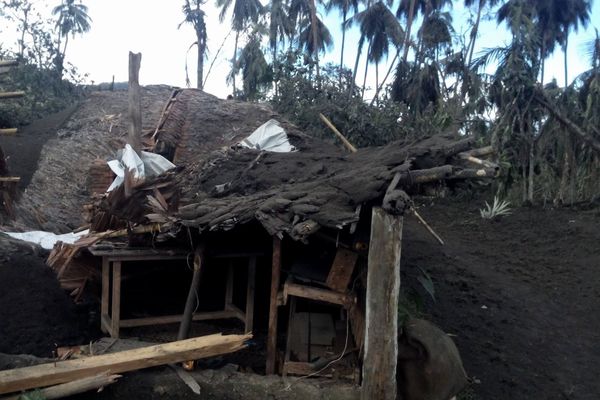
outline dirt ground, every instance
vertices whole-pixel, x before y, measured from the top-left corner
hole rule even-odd
[[[498,221],[485,221],[480,218],[478,209],[484,201],[454,203],[453,198],[441,201],[427,202],[421,209],[421,213],[447,243],[444,247],[437,245],[423,228],[409,217],[404,234],[403,259],[404,287],[419,287],[415,281],[419,266],[430,274],[435,284],[436,302],[427,304],[427,312],[432,320],[448,333],[454,335],[467,371],[476,382],[463,398],[482,399],[598,399],[600,395],[600,382],[597,378],[600,361],[600,275],[597,270],[600,263],[599,231],[600,215],[599,211],[546,210],[535,208],[523,208]]]

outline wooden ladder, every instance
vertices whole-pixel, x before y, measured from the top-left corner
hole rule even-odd
[[[0,200],[4,208],[5,212],[10,218],[14,218],[13,199],[15,197],[17,186],[21,178],[13,176],[8,176],[9,173],[5,156],[1,146],[0,149]],[[9,72],[12,67],[18,65],[18,60],[0,60],[0,75]],[[11,92],[0,92],[0,100],[7,100],[21,98],[26,94],[22,91],[13,91]],[[0,128],[0,135],[17,135],[18,129],[16,128]]]

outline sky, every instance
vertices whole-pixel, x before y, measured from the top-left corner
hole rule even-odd
[[[116,82],[128,80],[128,51],[142,52],[142,59],[140,74],[140,84],[163,84],[185,87],[185,72],[186,54],[190,45],[196,40],[192,25],[183,24],[178,30],[178,26],[183,20],[182,1],[148,0],[83,0],[89,8],[89,14],[93,21],[91,31],[70,41],[66,59],[77,67],[81,73],[87,73],[89,83],[111,82],[113,74]],[[600,29],[600,1],[596,0],[592,10],[591,23],[587,30],[570,36],[569,59],[569,76],[570,80],[590,67],[588,58],[584,55],[583,44],[595,37],[594,26]],[[216,58],[205,87],[206,91],[224,99],[231,92],[231,87],[225,83],[234,49],[234,35],[232,34],[225,43],[221,52]],[[207,15],[206,19],[208,35],[208,59],[205,63],[205,75],[217,51],[230,31],[229,15],[222,24],[218,17],[219,11],[212,1],[208,0],[203,8]],[[505,28],[497,26],[493,19],[482,23],[476,49],[475,56],[484,49],[504,44],[511,39]],[[339,63],[341,39],[341,16],[334,12],[322,15],[335,40],[333,49],[321,58],[323,62]],[[557,51],[546,62],[546,83],[555,77],[561,85],[564,81],[563,56],[562,51]],[[456,33],[467,32],[468,11],[457,1],[452,12]],[[354,28],[347,34],[345,60],[346,66],[353,66],[356,55],[356,44],[358,40],[358,30]],[[187,56],[188,67],[193,87],[195,84],[196,52],[194,47]],[[58,4],[58,0],[50,2],[34,0],[39,10],[49,15],[50,9]],[[3,29],[1,42],[15,40],[16,35]],[[374,86],[374,73],[370,73],[367,86]],[[380,65],[380,78],[387,70],[387,65]],[[364,65],[362,61],[357,76],[363,77]]]

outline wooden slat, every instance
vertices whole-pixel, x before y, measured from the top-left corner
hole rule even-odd
[[[252,334],[240,335],[226,335],[217,334],[115,353],[79,359],[70,360],[4,371],[0,371],[0,394],[8,393],[69,382],[109,371],[114,374],[156,366],[209,357],[234,352],[246,347],[246,341],[252,338]]]
[[[361,399],[395,400],[397,391],[396,373],[398,348],[398,308],[400,284],[400,267],[402,236],[403,217],[389,214],[380,208],[373,208],[372,213],[370,244],[368,258],[368,267],[366,301],[365,339]]]
[[[120,328],[126,328],[153,325],[180,323],[184,315],[169,315],[167,316],[150,317],[131,319],[125,319],[120,321]],[[235,318],[239,318],[239,314],[238,310],[228,310],[207,312],[195,313],[192,317],[192,321],[213,320]]]
[[[0,92],[0,99],[10,99],[23,97],[25,94],[25,92],[21,91],[16,91],[12,92]]]
[[[120,320],[121,300],[121,272],[122,266],[120,261],[115,261],[112,265],[112,271],[113,275],[112,280],[112,298],[111,329],[111,337],[115,338],[119,337]]]
[[[336,255],[326,281],[326,285],[333,290],[340,292],[346,292],[348,289],[356,263],[358,256],[358,254],[352,251],[342,248],[338,248]]]
[[[0,177],[0,182],[19,182],[21,178],[19,177]]]
[[[269,318],[268,328],[267,349],[266,374],[274,374],[276,370],[277,342],[277,322],[278,304],[277,300],[279,289],[281,269],[281,240],[274,236],[273,241],[272,266]]]
[[[284,299],[288,296],[295,296],[313,300],[326,302],[346,306],[352,305],[355,301],[355,297],[351,295],[337,292],[326,289],[317,288],[288,282],[284,283],[284,291],[283,293]]]
[[[0,135],[13,135],[17,134],[18,130],[18,128],[3,128],[1,129],[0,130]]]
[[[249,259],[248,271],[247,288],[246,304],[245,323],[245,332],[252,332],[253,330],[254,311],[255,293],[256,271],[256,257],[254,256]]]

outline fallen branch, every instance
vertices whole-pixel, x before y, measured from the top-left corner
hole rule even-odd
[[[429,225],[416,210],[416,209],[412,208],[411,210],[415,216],[424,226],[431,234],[441,245],[445,244],[443,240],[441,238]]]

